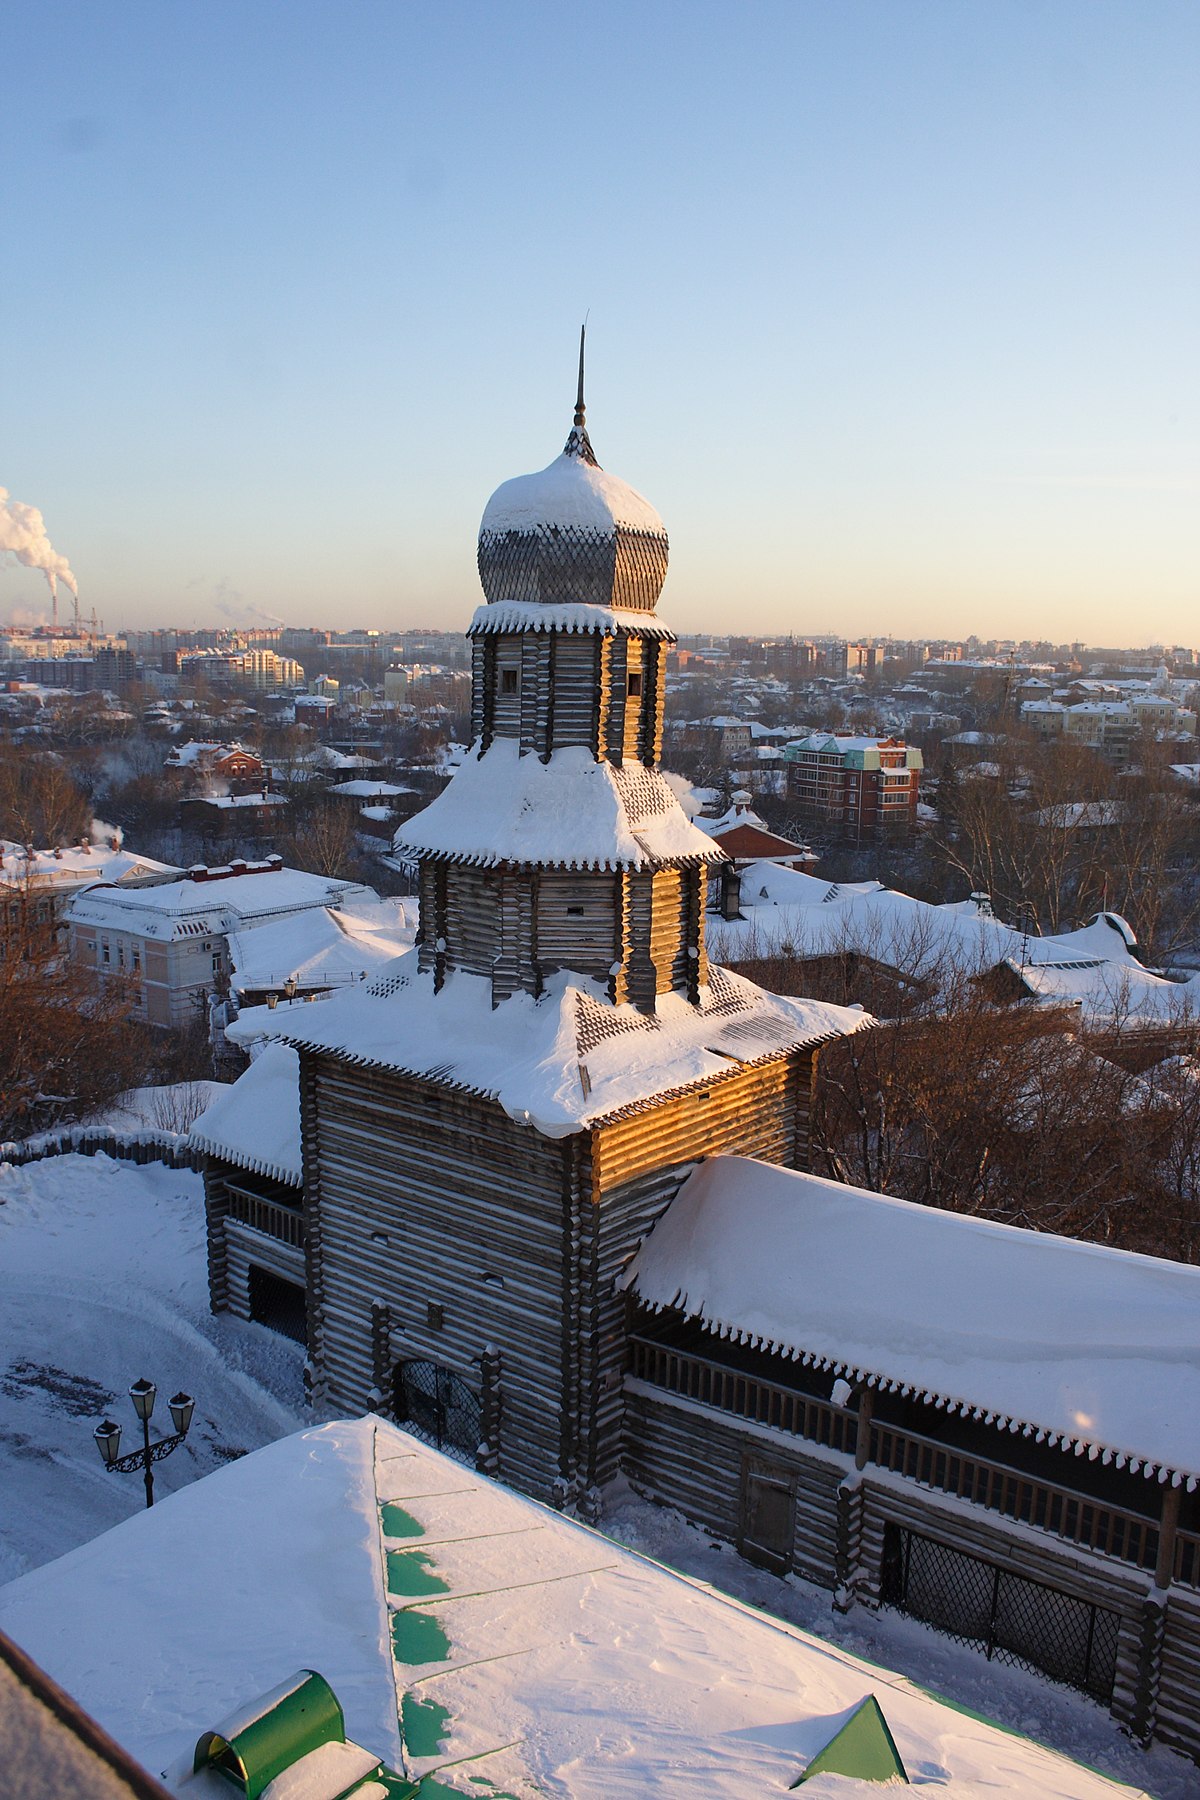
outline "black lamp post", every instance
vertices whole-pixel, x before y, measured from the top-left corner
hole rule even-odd
[[[95,1428],[94,1436],[105,1466],[109,1471],[128,1472],[143,1470],[147,1508],[153,1504],[153,1485],[152,1464],[165,1458],[184,1441],[190,1427],[195,1403],[190,1395],[180,1391],[168,1401],[175,1432],[152,1443],[150,1437],[150,1421],[157,1394],[156,1385],[142,1377],[131,1386],[129,1394],[143,1429],[143,1448],[120,1456],[121,1426],[108,1418]]]

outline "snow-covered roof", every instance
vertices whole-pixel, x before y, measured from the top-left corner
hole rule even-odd
[[[256,1039],[266,1029],[304,1048],[333,1051],[349,1061],[429,1078],[494,1099],[511,1116],[552,1137],[567,1136],[613,1115],[656,1103],[664,1095],[730,1075],[745,1064],[860,1029],[872,1021],[861,1009],[772,995],[728,971],[713,968],[700,1007],[673,993],[658,995],[655,1015],[610,1003],[600,985],[578,975],[554,974],[539,999],[520,991],[493,1008],[491,981],[463,972],[452,972],[436,994],[431,973],[420,973],[406,956],[371,983],[313,1005],[281,1006],[262,1018],[257,1007],[228,1027],[234,1040]]]
[[[0,1595],[3,1626],[136,1757],[184,1793],[198,1736],[305,1666],[320,1670],[343,1705],[347,1736],[414,1780],[437,1772],[438,1793],[570,1794],[574,1800],[731,1799],[785,1791],[867,1695],[876,1695],[904,1764],[918,1780],[927,1771],[953,1800],[984,1800],[999,1793],[1113,1800],[1110,1780],[786,1623],[644,1558],[440,1455],[385,1421],[369,1417],[317,1426],[256,1451],[8,1586]],[[827,1775],[812,1790],[858,1792],[859,1783]]]
[[[652,504],[626,483],[583,458],[562,453],[543,470],[507,480],[492,494],[485,508],[480,527],[480,535],[510,532],[540,532],[554,527],[610,533],[619,527],[662,535],[666,532],[662,519]]]
[[[204,933],[220,933],[252,925],[256,920],[373,896],[371,891],[360,884],[281,867],[200,881],[183,880],[150,887],[89,889],[71,902],[69,917],[77,925],[135,932],[143,936],[165,940]]]
[[[413,792],[411,788],[384,781],[378,781],[360,778],[333,785],[328,791],[348,798],[379,799],[394,797]]]
[[[438,854],[477,864],[508,862],[575,868],[641,868],[651,864],[725,861],[723,852],[686,817],[664,776],[629,760],[621,769],[597,759],[583,746],[558,749],[546,763],[534,754],[521,755],[515,739],[495,739],[484,754],[468,756],[441,795],[399,829],[396,847],[419,855]]]
[[[229,934],[228,947],[233,970],[232,986],[240,992],[279,988],[293,976],[301,989],[330,985],[345,985],[376,974],[414,943],[417,908],[416,900],[352,898],[334,910],[317,906]]]
[[[1083,959],[1060,962],[1024,962],[1009,957],[1007,963],[1034,996],[1050,1004],[1079,1004],[1091,1024],[1169,1025],[1200,1022],[1200,973],[1178,982],[1161,978],[1137,963]]]
[[[210,741],[188,741],[174,747],[165,760],[169,766],[196,766],[235,754],[256,757],[255,753],[239,743],[225,743]]]
[[[189,797],[185,804],[206,806],[218,809],[256,809],[264,807],[288,806],[289,802],[284,795],[272,792],[256,792],[240,795],[197,795]]]
[[[302,1178],[299,1090],[299,1059],[296,1050],[282,1042],[267,1043],[238,1081],[224,1089],[194,1124],[189,1136],[192,1147],[284,1183],[299,1184]]]
[[[1200,1480],[1200,1268],[969,1217],[743,1158],[713,1156],[689,1177],[620,1280],[652,1309],[678,1309],[721,1334],[985,1419],[989,1423],[1065,1446],[1084,1445],[1118,1463]]]
[[[673,640],[674,633],[657,616],[635,610],[580,603],[497,602],[478,607],[466,632],[468,637],[500,632],[551,631],[612,635],[619,631],[630,632],[638,636]]]
[[[37,850],[29,858],[22,847],[9,841],[0,841],[0,880],[7,884],[45,888],[79,888],[90,884],[125,883],[181,873],[177,868],[121,847],[98,844],[68,846],[57,850]]]
[[[1134,932],[1118,913],[1100,913],[1082,928],[1044,937],[1008,926],[972,900],[936,906],[875,883],[839,886],[770,862],[753,862],[742,872],[740,919],[708,921],[709,953],[733,964],[775,954],[815,957],[853,952],[920,978],[935,976],[939,970],[969,977],[1006,964],[1021,974],[1031,992],[1057,1004],[1079,1001],[1088,1022],[1102,1024],[1117,1018],[1147,1024],[1200,1010],[1200,977],[1181,983],[1153,974],[1137,962]]]

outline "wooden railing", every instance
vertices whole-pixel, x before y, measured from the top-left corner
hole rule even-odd
[[[854,1412],[731,1368],[645,1338],[631,1337],[632,1375],[651,1384],[730,1413],[853,1455],[857,1434],[857,1416]]]
[[[305,1241],[303,1217],[299,1212],[242,1190],[230,1188],[229,1193],[229,1208],[230,1216],[286,1244],[302,1249]]]
[[[1156,1521],[1083,1494],[1038,1479],[1005,1465],[968,1455],[914,1433],[876,1422],[871,1426],[870,1461],[928,1487],[960,1497],[1010,1518],[1035,1526],[1079,1546],[1143,1568],[1155,1568],[1160,1530]]]
[[[959,1497],[1011,1519],[1024,1522],[1074,1544],[1144,1569],[1155,1570],[1159,1541],[1157,1521],[991,1461],[960,1452],[934,1440],[873,1420],[868,1427],[867,1461],[930,1488]],[[840,1451],[856,1453],[860,1421],[856,1413],[647,1338],[631,1337],[631,1375],[668,1391]],[[1200,1536],[1179,1532],[1175,1558],[1175,1580],[1200,1588]]]
[[[1174,1579],[1184,1585],[1200,1589],[1200,1534],[1179,1530],[1176,1536],[1176,1546],[1174,1568]]]

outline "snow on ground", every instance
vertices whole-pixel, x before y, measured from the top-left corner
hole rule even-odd
[[[90,1128],[103,1127],[116,1132],[169,1131],[185,1133],[197,1117],[227,1090],[228,1084],[207,1080],[195,1080],[128,1090],[110,1106],[89,1116],[82,1124]]]
[[[966,1707],[1161,1800],[1195,1800],[1200,1791],[1200,1772],[1189,1760],[1158,1745],[1144,1752],[1125,1736],[1103,1707],[1066,1687],[1021,1669],[1006,1667],[887,1607],[874,1614],[860,1606],[843,1615],[833,1610],[830,1593],[796,1575],[780,1577],[749,1565],[735,1550],[685,1522],[679,1514],[643,1500],[622,1484],[609,1490],[600,1529],[620,1543],[835,1644],[854,1656],[899,1673],[957,1706]],[[1039,1800],[1032,1792],[1022,1800]]]
[[[246,1451],[293,1431],[302,1420],[301,1347],[264,1329],[208,1313],[202,1183],[195,1173],[68,1154],[18,1168],[0,1163],[0,1523],[0,1582],[62,1554],[140,1509],[145,1501],[141,1478],[104,1470],[92,1434],[98,1419],[109,1414],[123,1425],[122,1451],[136,1449],[140,1430],[126,1391],[143,1374],[159,1386],[152,1436],[171,1430],[166,1399],[182,1387],[198,1402],[189,1440],[155,1468],[156,1493],[177,1490]]]

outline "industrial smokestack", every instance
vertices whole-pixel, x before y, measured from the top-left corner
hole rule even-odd
[[[38,508],[11,499],[8,489],[0,487],[0,553],[8,553],[24,566],[39,570],[44,574],[51,592],[54,618],[57,623],[57,582],[63,581],[78,601],[77,583],[66,558],[55,551],[47,536],[42,514]]]

